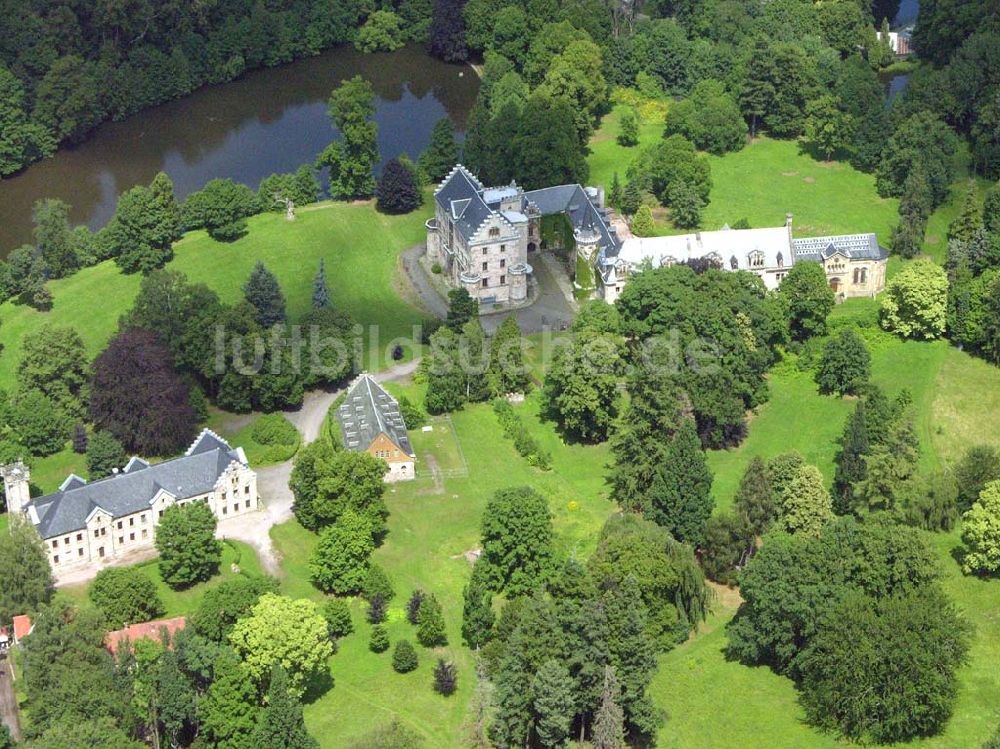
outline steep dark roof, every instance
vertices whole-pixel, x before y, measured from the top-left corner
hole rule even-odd
[[[365,451],[382,431],[402,450],[413,458],[414,452],[396,400],[390,395],[368,374],[362,374],[351,387],[346,396],[345,401],[337,410],[336,415],[341,428],[345,447],[350,450]]]
[[[85,528],[87,519],[96,507],[104,510],[116,519],[148,508],[150,503],[162,489],[179,500],[210,492],[222,474],[234,460],[246,464],[241,450],[232,448],[222,439],[209,430],[204,430],[182,457],[151,465],[138,458],[131,459],[123,472],[88,484],[78,477],[72,475],[56,493],[35,499],[28,505],[38,516],[37,529],[42,538],[51,538]]]
[[[482,198],[483,187],[474,176],[460,165],[452,170],[435,192],[435,199],[451,217],[460,233],[468,240],[480,226],[493,212]]]
[[[621,244],[616,235],[609,227],[606,212],[596,207],[588,197],[586,191],[578,184],[550,187],[524,193],[527,203],[534,205],[543,216],[561,214],[567,214],[574,229],[594,229],[601,235],[599,254],[603,256],[616,256]]]

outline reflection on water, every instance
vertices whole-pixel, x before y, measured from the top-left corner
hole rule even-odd
[[[425,55],[419,47],[408,47],[391,54],[364,55],[347,46],[282,67],[254,72],[237,81],[201,90],[185,98],[138,114],[125,121],[101,126],[88,141],[29,168],[22,174],[0,181],[0,254],[31,240],[31,207],[39,198],[57,197],[71,204],[71,221],[100,227],[113,215],[117,195],[135,184],[147,184],[159,170],[168,173],[180,199],[215,177],[229,177],[254,187],[270,173],[291,171],[316,157],[335,135],[325,109],[330,91],[343,79],[359,74],[371,82],[375,91],[380,153],[387,159],[405,152],[414,157],[426,146],[434,123],[446,114],[461,133],[477,92],[479,80],[471,68],[444,64]]]

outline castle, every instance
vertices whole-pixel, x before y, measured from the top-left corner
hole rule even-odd
[[[89,483],[76,475],[70,475],[55,493],[33,499],[29,495],[30,471],[21,461],[1,468],[10,515],[23,513],[38,532],[45,544],[51,565],[57,576],[64,571],[101,567],[154,548],[156,528],[166,508],[200,501],[206,503],[220,521],[257,510],[259,505],[256,475],[250,468],[242,448],[234,448],[207,428],[197,438],[183,456],[155,464],[133,456],[120,471],[109,477]]]
[[[487,188],[462,165],[455,166],[435,191],[435,217],[426,221],[428,255],[453,286],[465,288],[481,304],[502,304],[522,302],[527,298],[527,280],[533,270],[527,259],[541,247],[541,224],[543,217],[561,215],[568,217],[577,254],[593,267],[600,297],[613,304],[630,277],[645,268],[703,259],[722,269],[747,271],[759,275],[768,289],[776,289],[791,266],[800,261],[819,262],[838,301],[851,297],[873,296],[884,288],[887,251],[879,246],[875,235],[870,233],[794,239],[791,215],[786,216],[785,226],[754,229],[729,229],[650,238],[620,237],[603,204],[603,191],[570,184],[526,192],[516,185]]]

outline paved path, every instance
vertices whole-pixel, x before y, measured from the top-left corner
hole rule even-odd
[[[256,469],[258,484],[258,493],[264,507],[262,511],[222,521],[218,525],[217,536],[247,543],[256,550],[261,563],[267,574],[280,575],[280,558],[270,536],[270,528],[291,519],[294,498],[288,484],[292,468],[292,460],[278,464]],[[343,389],[329,391],[320,390],[307,393],[300,409],[285,414],[299,431],[305,444],[314,441],[319,437],[327,414],[334,401],[343,393]],[[419,359],[396,365],[381,373],[374,374],[376,379],[383,382],[405,379],[418,369]]]
[[[0,654],[0,724],[6,725],[15,741],[19,741],[21,737],[18,708],[13,685],[13,669],[9,657]]]
[[[570,324],[577,311],[577,306],[573,298],[572,285],[558,260],[549,253],[533,253],[529,259],[532,265],[536,282],[541,285],[541,292],[535,304],[514,311],[523,333],[536,333],[548,329],[559,329]],[[433,287],[419,261],[426,251],[425,245],[416,245],[403,251],[401,255],[405,274],[422,307],[427,311],[442,319],[447,316],[447,304]],[[480,319],[487,333],[492,334],[511,312],[503,312],[481,315]]]

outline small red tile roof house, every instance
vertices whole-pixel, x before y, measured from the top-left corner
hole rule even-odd
[[[186,625],[186,618],[182,616],[173,618],[148,622],[129,626],[122,629],[110,632],[105,636],[105,645],[112,654],[116,656],[119,647],[125,642],[128,646],[141,639],[150,639],[157,642],[162,642],[161,637],[164,629],[170,639],[178,632],[184,629]]]
[[[16,645],[20,643],[23,638],[30,634],[33,629],[33,624],[29,615],[19,615],[12,618],[14,643]]]

